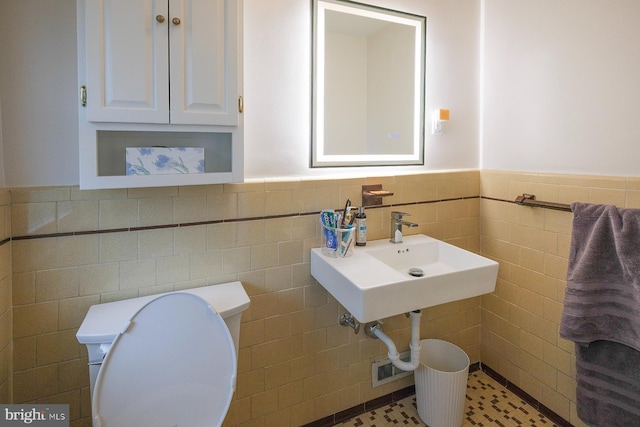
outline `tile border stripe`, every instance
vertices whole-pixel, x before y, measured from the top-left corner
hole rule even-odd
[[[314,215],[318,215],[320,211],[292,213],[264,216],[223,219],[171,224],[165,224],[146,226],[127,227],[110,229],[94,230],[87,230],[44,234],[40,234],[17,236],[8,238],[0,242],[0,246],[12,240],[16,241],[38,239],[101,234],[142,231],[159,229],[189,227],[193,226],[255,221],[307,216]],[[463,200],[480,199],[482,196],[466,196],[461,197],[412,202],[393,204],[370,206],[366,209],[375,209],[406,206],[428,204]]]

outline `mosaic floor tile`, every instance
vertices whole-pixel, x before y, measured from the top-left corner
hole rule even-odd
[[[469,375],[467,387],[467,405],[463,421],[462,427],[488,427],[492,426],[507,427],[557,427],[557,425],[514,394],[502,386],[482,371],[477,371]],[[418,414],[415,395],[406,398],[361,415],[339,425],[345,427],[377,427],[400,426],[425,426]]]

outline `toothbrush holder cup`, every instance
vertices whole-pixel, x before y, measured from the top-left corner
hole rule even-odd
[[[325,256],[337,258],[345,257],[351,255],[352,251],[352,246],[355,235],[356,228],[352,226],[347,227],[349,228],[329,227],[321,222],[322,228],[322,242],[321,244],[322,252]]]

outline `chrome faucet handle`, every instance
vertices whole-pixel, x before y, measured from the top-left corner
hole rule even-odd
[[[396,211],[392,211],[391,214],[392,218],[398,220],[402,220],[403,216],[411,216],[411,214],[403,212]]]

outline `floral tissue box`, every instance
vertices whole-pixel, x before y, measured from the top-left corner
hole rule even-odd
[[[187,174],[204,173],[204,148],[200,147],[126,147],[126,175],[147,175],[170,174]]]

